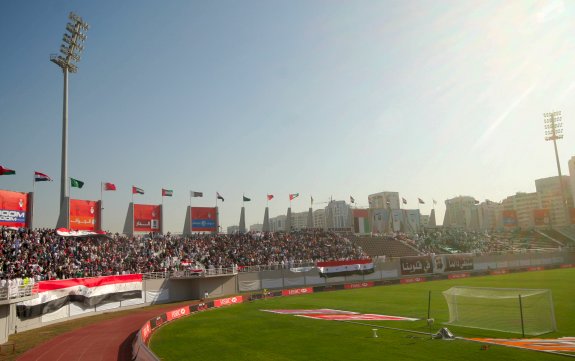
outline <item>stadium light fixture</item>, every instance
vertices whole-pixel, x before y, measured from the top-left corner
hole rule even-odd
[[[564,185],[562,179],[562,175],[558,152],[557,145],[556,141],[563,138],[562,119],[561,111],[554,111],[542,114],[544,115],[545,141],[553,141],[555,153],[557,167],[559,178],[559,184],[561,192],[563,208],[564,208],[564,212],[567,222],[569,219],[569,212],[566,198],[565,194]]]
[[[78,66],[74,63],[78,63],[81,59],[80,54],[84,49],[82,43],[86,40],[86,36],[82,31],[87,31],[90,27],[82,18],[70,11],[68,18],[71,21],[66,24],[66,32],[63,36],[62,43],[60,47],[60,54],[50,54],[50,60],[62,69],[64,76],[63,108],[62,143],[61,183],[60,204],[60,215],[58,219],[58,227],[69,227],[69,208],[68,210],[69,191],[67,186],[68,178],[67,153],[68,155],[68,74],[78,72]]]

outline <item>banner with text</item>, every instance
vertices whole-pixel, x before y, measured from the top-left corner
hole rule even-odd
[[[191,207],[191,222],[192,232],[217,232],[217,208],[213,207]]]
[[[17,192],[4,190],[0,190],[0,226],[11,227],[26,227],[28,219],[27,215],[28,207],[28,194],[26,193]]]
[[[401,275],[431,274],[433,272],[432,261],[430,256],[416,256],[412,257],[401,257],[400,259]]]
[[[101,207],[99,201],[70,199],[69,216],[70,226],[69,228],[73,230],[79,230],[92,231],[99,230],[100,214]]]
[[[134,204],[134,232],[160,232],[161,228],[161,205],[152,205]]]
[[[470,254],[448,254],[444,255],[438,255],[433,258],[434,264],[434,272],[438,273],[445,272],[449,272],[469,270],[473,270],[473,256]]]
[[[513,228],[517,227],[518,224],[516,211],[512,210],[506,210],[502,211],[502,219],[504,227],[508,227]]]
[[[535,209],[533,210],[534,224],[536,226],[542,226],[549,225],[549,219],[550,221],[549,213],[549,209]]]

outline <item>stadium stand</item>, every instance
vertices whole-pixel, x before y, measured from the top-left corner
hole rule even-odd
[[[421,253],[418,250],[412,246],[402,242],[401,240],[390,237],[359,237],[354,240],[355,244],[362,248],[366,254],[372,257],[380,256],[393,257],[417,256]]]
[[[315,231],[284,233],[270,233],[252,232],[244,234],[225,235],[199,234],[184,237],[172,235],[150,237],[149,235],[130,237],[116,234],[109,237],[64,237],[57,235],[55,229],[44,229],[34,230],[2,228],[0,232],[0,279],[31,279],[38,280],[77,278],[135,273],[170,272],[183,269],[184,264],[202,268],[206,270],[233,267],[238,269],[256,265],[273,265],[278,267],[288,267],[306,262],[310,263],[321,261],[366,258],[367,254],[345,237],[331,232]]]

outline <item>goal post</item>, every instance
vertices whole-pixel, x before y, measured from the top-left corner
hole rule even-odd
[[[534,336],[556,331],[556,325],[551,291],[547,289],[492,288],[470,287],[457,286],[442,292],[447,302],[449,310],[449,325],[507,332]]]

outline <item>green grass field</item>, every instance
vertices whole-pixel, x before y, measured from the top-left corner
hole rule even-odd
[[[491,345],[488,350],[481,350],[481,344],[462,340],[432,340],[426,335],[383,329],[378,330],[378,338],[372,338],[372,327],[342,322],[308,319],[300,317],[262,312],[261,309],[304,309],[327,308],[360,312],[421,318],[421,321],[360,321],[366,323],[408,329],[425,332],[429,330],[426,322],[427,314],[428,292],[432,290],[431,317],[436,320],[432,330],[436,332],[449,319],[447,305],[440,292],[456,285],[481,287],[530,288],[547,288],[552,290],[554,302],[558,332],[542,335],[541,338],[555,338],[565,336],[575,336],[575,288],[572,281],[575,277],[575,269],[558,269],[548,271],[530,272],[452,280],[317,293],[303,296],[281,297],[251,302],[225,308],[208,310],[165,325],[155,332],[151,340],[151,349],[163,360],[335,360],[353,360],[381,358],[392,360],[509,360],[513,359],[530,360],[555,360],[568,357]],[[456,336],[469,337],[520,338],[521,335],[459,327],[447,326]]]

